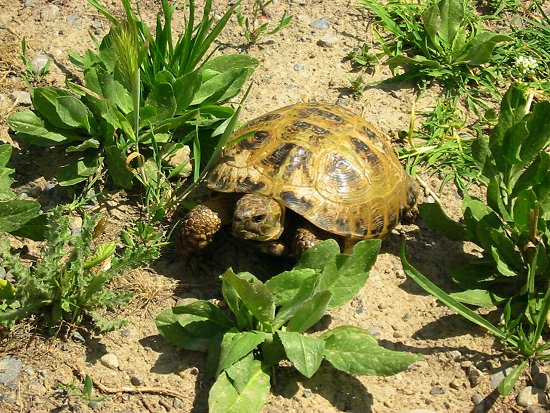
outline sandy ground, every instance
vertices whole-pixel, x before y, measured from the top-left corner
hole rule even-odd
[[[263,412],[406,412],[416,409],[441,412],[524,411],[514,402],[517,392],[506,398],[497,398],[490,381],[492,374],[510,363],[492,337],[455,315],[405,277],[398,257],[401,240],[406,237],[410,261],[441,286],[452,289],[449,271],[465,259],[470,247],[441,238],[419,220],[414,224],[401,226],[386,240],[366,285],[351,303],[327,315],[324,321],[331,326],[350,324],[369,329],[384,347],[426,355],[425,360],[392,377],[354,377],[338,371],[325,364],[312,379],[306,379],[294,370],[283,367],[276,369],[273,389]],[[120,283],[137,291],[137,297],[122,315],[130,321],[128,328],[103,335],[82,334],[83,338],[49,339],[30,334],[25,325],[4,339],[0,353],[17,355],[25,367],[13,386],[0,385],[0,411],[5,412],[165,412],[206,412],[210,382],[203,377],[205,359],[203,355],[180,350],[167,343],[158,333],[154,323],[155,316],[182,297],[210,298],[218,294],[219,285],[214,274],[223,268],[211,268],[208,275],[191,274],[184,269],[170,250],[150,268],[128,273]],[[418,94],[410,85],[368,87],[356,101],[350,95],[348,76],[352,75],[350,63],[342,60],[352,48],[374,40],[368,15],[355,9],[352,1],[280,0],[267,9],[274,21],[285,11],[294,16],[292,24],[278,34],[260,39],[260,43],[246,49],[240,27],[233,19],[220,39],[220,53],[246,52],[260,60],[260,65],[253,77],[253,88],[241,114],[244,121],[281,106],[304,100],[336,102],[360,113],[382,131],[395,138],[399,130],[407,128],[412,104]],[[4,99],[0,100],[0,141],[13,142],[2,118],[10,111],[20,109],[8,98],[12,91],[26,89],[18,74],[22,68],[18,55],[22,37],[27,39],[29,57],[44,53],[55,60],[45,84],[62,85],[65,75],[61,68],[75,69],[68,60],[67,51],[81,52],[92,46],[88,30],[101,37],[108,32],[108,22],[83,0],[31,2],[0,0],[0,91]],[[80,373],[88,374],[113,390],[136,384],[170,389],[179,393],[179,398],[161,394],[104,393],[105,400],[90,405],[79,396],[63,391],[63,384],[82,388]],[[28,185],[52,178],[47,151],[27,147],[18,150],[14,157],[18,168],[32,165],[40,173],[19,172],[17,185]],[[110,217],[113,234],[136,217],[136,208],[124,199],[116,198],[111,201]],[[451,184],[439,196],[450,215],[459,216],[461,198]],[[157,1],[140,1],[143,17],[151,22],[158,7]],[[417,101],[417,110],[430,107],[438,97],[433,89]],[[236,258],[242,267],[257,269],[252,253],[244,252]],[[386,78],[389,74],[385,67],[364,74],[366,82]],[[106,353],[115,354],[120,367],[113,369],[102,364],[99,359]],[[59,15],[51,21],[41,12],[49,5],[59,6]],[[313,29],[310,24],[316,19],[326,19],[330,25],[326,30]],[[319,45],[319,40],[329,34],[336,42],[330,47]],[[441,177],[425,175],[425,179],[438,189]],[[217,14],[223,13],[228,2],[219,0],[214,7]],[[111,10],[121,11],[117,0],[103,2]],[[476,408],[472,399],[483,402]],[[477,370],[482,374],[473,380]]]

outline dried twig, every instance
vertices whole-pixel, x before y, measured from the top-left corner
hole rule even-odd
[[[108,394],[117,394],[122,393],[141,394],[145,393],[154,394],[160,394],[173,397],[179,398],[184,400],[187,396],[177,391],[168,388],[160,387],[138,386],[110,387],[107,386],[89,376],[93,384],[100,392]],[[73,371],[79,376],[81,380],[85,379],[86,375],[81,369],[77,368],[73,368]]]

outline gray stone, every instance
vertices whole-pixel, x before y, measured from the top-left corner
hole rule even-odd
[[[184,404],[182,400],[178,398],[175,398],[173,401],[173,407],[176,409],[182,409],[184,408]]]
[[[468,370],[468,379],[470,382],[471,387],[475,387],[481,383],[483,377],[483,373],[478,369],[474,366],[470,366]]]
[[[88,402],[88,407],[92,409],[93,410],[97,410],[101,408],[100,402],[95,400],[92,400]]]
[[[543,390],[535,387],[529,386],[525,386],[519,393],[516,400],[519,406],[523,407],[527,407],[531,405],[544,405],[548,403],[548,397]]]
[[[25,0],[24,5],[26,7],[30,7],[34,6],[36,0]]]
[[[445,393],[445,389],[443,387],[439,386],[435,386],[430,390],[430,394],[435,395],[443,394]]]
[[[305,64],[301,63],[296,63],[293,65],[293,69],[296,71],[301,71],[305,69]]]
[[[48,4],[43,7],[41,11],[41,19],[44,21],[51,21],[55,20],[59,17],[60,13],[60,11],[59,7],[53,4]]]
[[[144,381],[142,377],[136,375],[132,375],[130,378],[130,381],[132,385],[137,386],[142,386],[144,385]]]
[[[536,405],[531,405],[526,408],[526,413],[548,413],[548,409],[549,408]]]
[[[75,15],[70,15],[65,19],[70,23],[76,23],[80,21],[80,20],[79,16]]]
[[[11,99],[24,106],[30,106],[32,103],[31,96],[29,92],[25,91],[20,91],[16,90],[16,91],[11,92],[10,97]]]
[[[0,359],[0,383],[4,384],[12,382],[16,380],[22,370],[23,366],[21,360],[15,356],[10,355]]]
[[[41,74],[48,64],[50,60],[49,56],[43,55],[37,55],[31,59],[31,70],[34,74],[38,75]]]
[[[330,35],[325,35],[318,40],[317,44],[322,47],[328,47],[330,48],[335,46],[338,42],[338,38],[334,36]]]
[[[531,369],[531,376],[532,384],[536,387],[542,389],[546,391],[550,389],[550,379],[548,374],[542,370],[540,366],[534,363]]]
[[[105,366],[111,369],[116,370],[119,368],[119,363],[118,359],[115,355],[111,353],[107,353],[100,358],[100,362]]]
[[[374,327],[371,327],[367,329],[367,331],[368,333],[374,336],[379,336],[381,332],[380,331],[378,328]]]
[[[327,20],[323,19],[316,19],[311,22],[310,26],[315,29],[322,30],[326,30],[330,27],[330,23]]]
[[[304,389],[303,396],[304,398],[308,398],[312,396],[313,394],[313,393],[310,389],[306,389],[305,391]]]

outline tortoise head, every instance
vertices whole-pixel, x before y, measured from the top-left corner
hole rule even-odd
[[[250,194],[246,194],[238,200],[234,211],[232,232],[234,236],[248,240],[261,241],[274,240],[279,238],[284,228],[284,207],[279,204],[276,200],[262,195]]]

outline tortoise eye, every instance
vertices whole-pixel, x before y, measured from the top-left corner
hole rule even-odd
[[[253,223],[260,223],[266,220],[266,214],[259,214],[254,216],[251,219]]]

